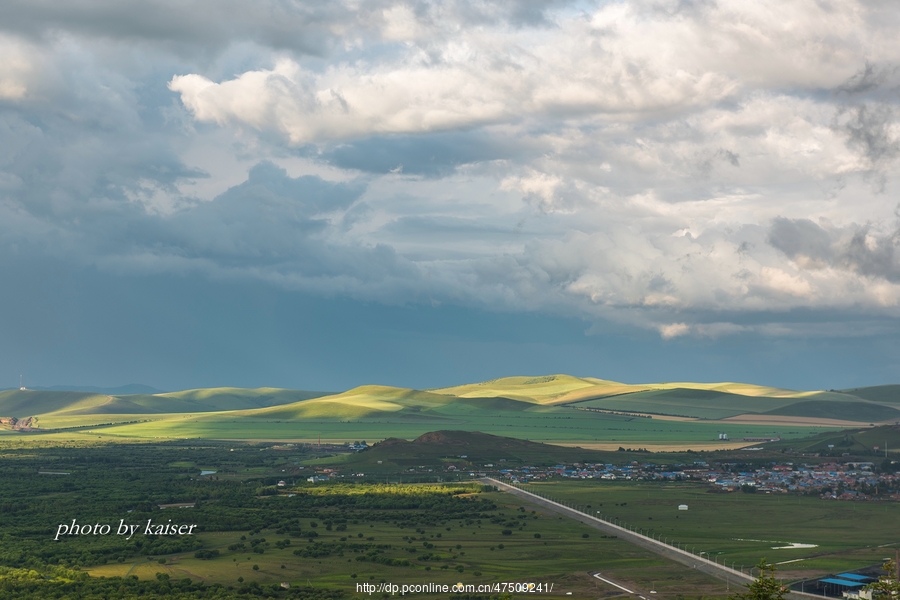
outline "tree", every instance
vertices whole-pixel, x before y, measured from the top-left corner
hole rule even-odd
[[[886,575],[880,576],[877,582],[874,582],[866,586],[865,589],[872,592],[876,595],[885,594],[892,598],[896,598],[900,593],[900,582],[897,577],[896,564],[893,559],[888,559],[884,564],[882,568],[887,572]]]
[[[741,593],[736,593],[732,595],[732,600],[781,600],[787,594],[788,589],[775,579],[774,574],[776,567],[772,564],[767,563],[764,557],[756,566],[759,570],[759,575],[754,581],[746,585],[748,591]]]

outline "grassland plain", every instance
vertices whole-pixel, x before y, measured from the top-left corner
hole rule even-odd
[[[503,493],[479,494],[497,506],[490,519],[446,520],[436,524],[406,525],[356,519],[345,511],[320,511],[314,541],[300,540],[266,530],[252,533],[230,532],[203,534],[199,539],[205,548],[221,552],[212,560],[196,559],[193,552],[181,552],[120,564],[98,565],[87,570],[93,576],[107,577],[131,575],[150,579],[163,572],[173,579],[189,577],[210,582],[237,583],[238,578],[263,582],[290,581],[340,589],[354,597],[357,582],[389,582],[398,584],[433,583],[501,584],[505,582],[532,582],[553,585],[553,592],[539,595],[545,598],[586,597],[602,586],[588,574],[600,570],[621,581],[655,589],[664,597],[680,595],[717,595],[725,591],[722,583],[573,521],[536,509]],[[259,555],[250,549],[260,539],[265,552]],[[342,490],[323,488],[320,493],[339,495]],[[384,564],[391,560],[410,564]],[[331,527],[331,521],[346,523]]]
[[[677,543],[691,551],[708,553],[718,561],[741,568],[755,564],[763,557],[778,565],[782,577],[791,580],[876,564],[892,553],[888,548],[900,547],[900,532],[895,525],[900,514],[900,505],[894,502],[841,502],[800,495],[749,493],[710,493],[711,486],[694,483],[651,483],[589,480],[557,481],[527,484],[524,489],[578,505],[583,511],[602,515],[606,519],[615,519]],[[677,510],[680,504],[688,504],[688,511]],[[809,544],[813,547],[790,547],[792,544]]]
[[[633,461],[673,465],[697,458],[712,458],[725,462],[737,462],[748,465],[761,466],[785,458],[783,453],[766,451],[719,450],[714,455],[680,452],[651,452],[644,449],[621,451],[612,451],[539,443],[475,432],[451,431],[438,431],[424,434],[412,441],[391,438],[375,444],[364,452],[332,454],[304,462],[306,466],[336,468],[345,473],[388,474],[405,473],[410,470],[420,473],[433,473],[432,477],[445,477],[454,474],[446,472],[450,464],[457,467],[462,474],[483,470],[486,464],[515,468],[526,466],[549,466],[578,463],[629,464]]]
[[[822,423],[812,422],[821,416],[856,423],[900,421],[898,385],[839,391],[796,391],[738,383],[699,383],[681,382],[633,385],[593,378],[550,375],[537,377],[513,377],[428,391],[382,386],[363,386],[338,394],[267,388],[214,388],[150,395],[110,396],[87,393],[11,391],[0,393],[0,415],[21,418],[31,434],[62,429],[74,436],[98,436],[102,439],[204,438],[258,440],[376,440],[391,437],[412,438],[435,429],[475,430],[524,439],[563,443],[688,448],[693,444],[713,445],[721,432],[732,438],[780,436],[789,439],[823,432]],[[727,421],[754,415],[766,423]]]
[[[786,424],[758,425],[738,423],[679,422],[549,407],[543,407],[533,411],[475,410],[465,409],[453,410],[453,419],[448,416],[450,409],[441,416],[423,415],[381,415],[362,418],[343,418],[289,419],[237,415],[228,412],[200,414],[142,416],[139,422],[89,427],[83,420],[60,416],[42,418],[38,423],[51,428],[79,427],[58,435],[65,437],[91,437],[109,440],[150,439],[218,439],[314,441],[318,439],[341,442],[359,440],[375,441],[391,437],[410,439],[436,429],[451,429],[482,432],[534,441],[575,444],[597,442],[620,444],[624,446],[682,446],[685,450],[698,443],[715,444],[719,433],[726,433],[731,438],[780,436],[784,439],[802,438],[824,431],[824,427],[806,427]],[[733,444],[719,443],[724,448]]]
[[[676,382],[641,384],[629,384],[593,378],[580,378],[562,374],[539,377],[511,377],[447,388],[432,390],[437,393],[465,396],[502,396],[544,404],[571,405],[612,410],[664,414],[706,419],[716,419],[747,413],[763,413],[801,403],[806,403],[791,414],[798,416],[816,416],[825,403],[833,402],[853,405],[870,404],[882,407],[878,415],[882,421],[900,417],[892,405],[900,404],[900,386],[890,385],[848,390],[800,391],[734,382],[701,383],[691,382]],[[839,413],[835,418],[862,421],[869,419],[850,410],[831,407],[832,412]]]
[[[794,452],[838,457],[846,453],[854,455],[875,457],[868,460],[889,458],[897,459],[896,451],[900,451],[900,424],[894,424],[875,427],[855,428],[843,428],[839,430],[826,431],[811,437],[800,439],[784,440],[767,444],[767,449],[777,452],[783,450]]]
[[[594,562],[585,559],[585,555],[593,553],[608,564],[627,568],[654,564],[652,557],[633,553],[630,548],[611,540],[581,539],[582,530],[571,523],[551,522],[552,517],[541,515],[537,521],[528,524],[529,532],[552,527],[553,533],[544,533],[539,543],[530,535],[503,536],[499,531],[491,532],[475,527],[474,535],[464,525],[447,528],[420,527],[422,534],[390,525],[358,523],[341,532],[323,530],[315,542],[293,540],[292,545],[283,548],[265,547],[265,554],[253,554],[249,544],[258,539],[283,542],[287,537],[265,530],[252,537],[239,532],[204,534],[200,539],[204,546],[222,551],[214,560],[201,560],[188,553],[168,555],[164,566],[143,559],[128,565],[102,565],[88,570],[94,576],[121,576],[132,574],[142,577],[154,577],[157,572],[169,573],[173,578],[189,577],[232,583],[242,576],[244,580],[310,582],[319,586],[338,587],[350,593],[357,582],[385,580],[400,584],[427,581],[450,584],[463,580],[467,582],[518,581],[555,582],[560,596],[566,591],[583,588],[586,580],[571,575],[592,569]],[[355,546],[363,550],[381,547],[387,551],[379,557],[414,561],[428,553],[428,561],[398,566],[356,561]],[[293,551],[308,549],[311,556],[298,558]],[[336,549],[336,553],[316,556],[324,547]],[[244,551],[227,549],[245,542]],[[512,519],[512,513],[497,513]],[[407,549],[417,549],[415,557]]]
[[[178,590],[192,586],[193,597],[284,597],[325,598],[324,591],[333,590],[357,598],[356,583],[388,581],[394,583],[484,583],[527,582],[552,583],[555,591],[544,598],[584,597],[595,594],[599,585],[588,573],[599,569],[626,582],[641,582],[651,571],[662,595],[711,596],[722,592],[720,583],[575,522],[529,506],[505,493],[487,492],[476,484],[433,485],[325,484],[294,483],[304,450],[239,444],[168,444],[0,447],[3,486],[0,491],[0,587],[22,597],[41,598],[64,593],[67,598],[117,597],[132,576],[156,586],[149,592],[153,597],[178,598]],[[115,536],[76,536],[54,541],[53,531],[73,517],[82,522],[143,522],[147,519],[199,523],[201,533],[189,540],[150,535],[128,540]],[[195,508],[160,509],[159,503],[195,501]],[[273,484],[283,477],[293,482],[282,489]],[[66,476],[40,475],[39,470],[70,473]],[[280,582],[291,582],[291,592],[280,588]],[[216,472],[200,478],[200,468]],[[447,596],[420,594],[421,599]]]

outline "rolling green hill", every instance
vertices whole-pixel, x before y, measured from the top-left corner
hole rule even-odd
[[[810,400],[787,405],[770,411],[764,414],[791,416],[824,418],[862,422],[869,421],[873,422],[894,421],[900,421],[900,411],[889,406],[867,402],[832,401]]]
[[[848,394],[831,392],[797,392],[792,396],[782,395],[744,395],[722,390],[735,388],[722,387],[709,389],[674,387],[666,389],[656,389],[592,399],[567,404],[575,407],[676,416],[715,420],[746,414],[758,414],[837,419],[862,422],[890,420],[900,416],[894,408],[871,402]]]
[[[893,404],[900,404],[900,385],[883,385],[860,388],[856,388],[840,390],[843,393],[874,402]]]
[[[523,411],[537,408],[532,403],[499,397],[477,398],[464,398],[411,389],[369,385],[355,388],[346,392],[305,401],[250,411],[241,411],[242,415],[259,418],[304,419],[312,418],[321,419],[397,418],[415,416],[430,416],[434,418],[452,417],[474,411]]]
[[[597,390],[609,387],[617,388],[626,384],[591,378],[582,378],[559,374],[555,375],[532,377],[509,377],[482,382],[432,390],[436,393],[464,397],[484,397],[501,396],[512,399],[543,404],[551,403],[563,396],[586,389]]]
[[[761,412],[793,403],[792,399],[771,398],[747,396],[705,389],[694,389],[675,388],[671,389],[650,390],[578,402],[571,405],[578,407],[687,417],[707,419],[720,419],[750,412]]]
[[[837,391],[800,391],[730,382],[705,383],[675,382],[636,385],[587,377],[550,375],[535,377],[513,377],[432,390],[421,390],[370,385],[335,394],[273,388],[209,388],[157,394],[111,395],[73,392],[12,390],[0,393],[0,416],[35,417],[28,425],[45,431],[53,429],[135,438],[192,437],[223,439],[380,439],[388,437],[414,438],[425,431],[457,429],[520,437],[529,440],[598,443],[607,447],[614,442],[629,446],[675,443],[714,443],[721,431],[732,439],[777,434],[796,437],[819,431],[810,418],[838,419],[863,424],[900,421],[895,394],[900,385]],[[727,420],[745,414],[758,419],[759,425]],[[664,419],[672,415],[683,420]]]
[[[900,449],[900,425],[884,425],[868,428],[847,429],[839,431],[828,431],[802,439],[784,440],[778,442],[766,444],[768,450],[778,450],[782,448],[791,448],[796,451],[805,452],[813,452],[839,455],[846,452],[865,456],[867,454],[874,456],[870,460],[883,460],[885,449],[889,450],[892,456],[896,456],[895,450]]]
[[[443,430],[423,434],[412,441],[396,438],[387,439],[362,452],[318,461],[324,464],[332,464],[357,469],[396,470],[396,467],[457,465],[461,469],[479,469],[487,462],[495,463],[502,460],[513,465],[543,466],[569,462],[604,462],[610,460],[615,453],[552,445],[472,431]]]
[[[474,396],[498,396],[540,404],[566,405],[575,404],[585,407],[709,418],[722,418],[748,412],[763,412],[813,396],[822,399],[820,391],[798,391],[759,385],[730,382],[699,383],[693,382],[674,382],[639,384],[630,384],[588,377],[576,377],[560,374],[536,377],[509,377],[482,382],[432,390],[436,393],[465,397]],[[836,394],[845,400],[854,400],[845,394]]]
[[[69,410],[79,410],[89,408],[97,408],[113,400],[112,396],[82,392],[78,392],[15,390],[0,392],[0,416],[8,416],[23,417]]]
[[[204,407],[208,410],[236,410],[267,407],[297,402],[329,395],[329,392],[322,392],[265,387],[248,389],[248,388],[221,387],[188,390],[155,395],[153,398],[167,399],[185,408],[177,412],[192,412],[202,410],[198,408],[186,408],[189,406]],[[176,412],[166,410],[160,405],[161,412]]]
[[[322,396],[327,393],[270,388],[244,389],[240,388],[210,388],[151,395],[142,394],[117,396],[80,392],[16,390],[0,392],[0,416],[10,416],[23,417],[54,414],[63,415],[156,414],[205,412],[259,408],[301,401]]]
[[[496,396],[538,404],[634,413],[642,413],[714,420],[749,414],[824,418],[865,422],[879,422],[898,418],[895,410],[885,404],[900,403],[900,386],[883,386],[837,391],[802,391],[732,382],[699,383],[691,382],[672,382],[635,385],[593,378],[582,378],[565,375],[552,375],[540,377],[509,377],[472,384],[432,390],[436,393],[465,397],[480,396]]]
[[[74,415],[151,415],[237,411],[245,417],[294,419],[323,418],[339,419],[362,418],[390,415],[449,417],[487,410],[519,412],[544,407],[554,406],[664,415],[713,420],[748,414],[835,418],[862,422],[891,420],[898,416],[892,406],[900,403],[900,386],[880,386],[838,391],[799,391],[730,382],[708,383],[674,382],[636,385],[592,378],[556,374],[536,377],[509,377],[477,383],[425,391],[385,386],[363,386],[338,394],[274,388],[208,388],[156,394],[113,395],[78,392],[15,390],[0,392],[0,416]]]

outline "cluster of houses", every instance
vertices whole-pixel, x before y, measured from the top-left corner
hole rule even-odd
[[[556,465],[552,467],[486,468],[483,472],[471,473],[478,476],[493,473],[514,482],[524,483],[558,477],[580,479],[626,480],[645,481],[661,480],[706,482],[725,492],[795,493],[814,494],[822,497],[843,500],[863,500],[887,497],[900,500],[900,474],[878,472],[874,463],[868,462],[827,463],[816,465],[785,463],[752,468],[736,463],[718,463],[710,465],[703,461],[687,464],[665,465],[653,463],[639,463],[635,461],[628,465],[588,464]]]

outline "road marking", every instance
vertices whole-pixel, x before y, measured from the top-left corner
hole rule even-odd
[[[593,577],[606,583],[622,590],[630,594],[635,594],[635,592],[613,582],[600,576],[599,574],[593,574]]]

